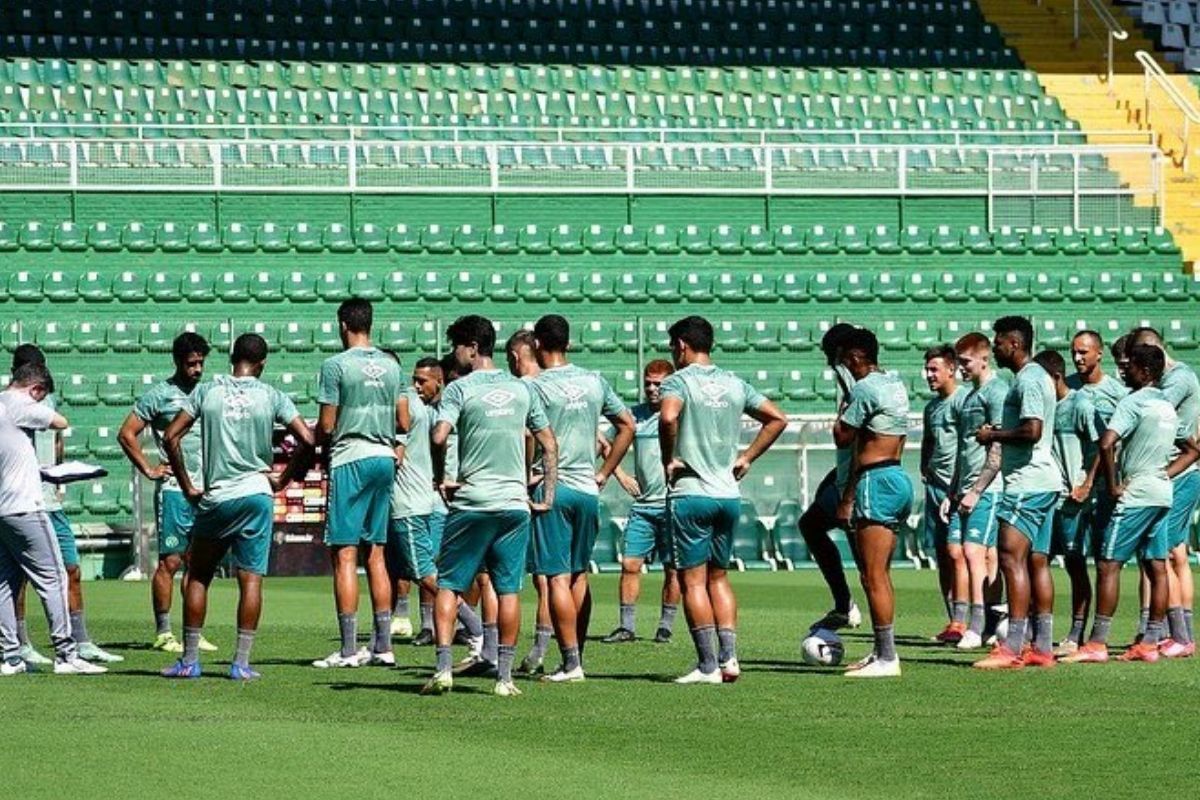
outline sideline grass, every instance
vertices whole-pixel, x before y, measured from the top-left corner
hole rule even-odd
[[[905,674],[899,681],[856,682],[799,664],[798,631],[829,605],[818,573],[734,575],[742,609],[739,639],[744,678],[732,687],[677,687],[668,681],[692,666],[691,649],[681,614],[674,644],[588,645],[589,681],[569,687],[522,683],[526,695],[512,700],[491,697],[489,679],[460,680],[451,696],[427,699],[415,693],[430,672],[433,650],[396,643],[399,668],[319,671],[307,665],[336,646],[328,579],[267,579],[264,619],[253,661],[265,676],[259,684],[237,685],[222,677],[233,642],[234,583],[216,584],[206,634],[221,647],[198,682],[170,682],[156,676],[168,657],[149,650],[148,585],[99,582],[85,586],[92,635],[128,657],[107,676],[88,678],[37,674],[0,680],[0,701],[9,729],[2,760],[5,795],[22,797],[107,796],[395,796],[416,791],[429,796],[713,797],[872,798],[1052,796],[1193,796],[1196,790],[1191,761],[1200,720],[1200,662],[1088,665],[1011,674],[981,674],[968,668],[970,658],[927,641],[943,622],[932,571],[898,573],[900,642]],[[604,636],[616,622],[616,576],[597,576],[593,635]],[[639,609],[639,633],[649,637],[656,621],[658,576],[647,576]],[[1124,607],[1114,625],[1114,642],[1131,636],[1136,593],[1131,570],[1125,575]],[[846,636],[848,658],[858,658],[870,647],[861,629]],[[46,630],[31,596],[31,635],[44,644]],[[1064,632],[1066,577],[1059,571],[1058,627]],[[518,656],[524,653],[531,630],[528,605]]]

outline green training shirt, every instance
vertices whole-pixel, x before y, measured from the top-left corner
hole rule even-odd
[[[1088,397],[1100,418],[1101,426],[1106,426],[1120,400],[1129,394],[1129,389],[1119,380],[1110,375],[1104,375],[1100,382],[1094,384],[1083,382],[1082,378],[1077,373],[1065,379],[1069,388],[1080,392]]]
[[[859,430],[864,429],[879,435],[906,436],[908,431],[909,399],[904,381],[897,375],[880,371],[870,373],[856,384],[850,393],[850,401],[842,417],[843,423]]]
[[[984,424],[998,426],[1003,422],[1004,402],[1009,390],[1009,383],[994,373],[987,382],[978,387],[970,386],[962,402],[957,428],[958,436],[958,486],[952,487],[957,494],[965,494],[974,484],[982,472],[986,463],[988,448],[976,442],[975,435]],[[984,492],[1000,492],[1004,483],[997,477],[985,488]]]
[[[433,472],[431,452],[431,411],[421,400],[414,388],[408,388],[402,395],[408,402],[410,424],[408,433],[399,438],[405,446],[403,458],[397,466],[392,497],[392,516],[397,519],[430,514],[434,507],[436,494],[433,487]]]
[[[561,484],[587,494],[598,495],[599,491],[595,481],[596,467],[596,438],[601,417],[615,417],[627,409],[606,379],[597,373],[570,364],[544,370],[529,382],[534,392],[538,394],[555,435],[559,450],[558,457],[559,480]]]
[[[136,402],[133,408],[133,414],[149,426],[156,444],[161,462],[166,463],[167,457],[162,438],[163,433],[176,416],[185,406],[189,396],[172,377],[151,386]],[[194,427],[183,439],[181,445],[185,466],[194,485],[200,486],[202,482],[201,461],[201,443],[199,429]],[[158,483],[161,491],[179,491],[179,484],[172,476]]]
[[[332,436],[330,455],[331,469],[367,457],[393,457],[396,432],[396,407],[403,383],[399,366],[391,356],[373,347],[354,347],[324,360],[318,380],[318,403],[337,407],[337,420]]]
[[[633,500],[638,505],[660,505],[664,503],[667,495],[667,489],[662,461],[659,434],[660,413],[646,402],[632,407],[631,412],[635,422],[635,436],[632,449],[634,458],[635,475],[641,494]]]
[[[1088,471],[1095,459],[1100,431],[1099,417],[1088,395],[1079,390],[1071,390],[1056,404],[1052,453],[1059,472],[1062,492],[1067,494],[1086,480]]]
[[[1036,443],[1004,443],[1001,450],[1001,473],[1004,479],[1004,492],[1012,494],[1059,492],[1061,480],[1053,456],[1053,447],[1056,395],[1053,379],[1039,364],[1030,360],[1018,373],[1004,401],[1002,428],[1012,430],[1024,419],[1036,418],[1043,421],[1041,436]]]
[[[1198,422],[1200,422],[1200,382],[1192,368],[1180,362],[1176,362],[1164,373],[1158,385],[1167,401],[1175,408],[1179,424],[1176,439],[1185,440],[1196,435]],[[1186,474],[1199,468],[1193,463],[1180,474]],[[1180,454],[1178,448],[1173,448],[1172,459]]]
[[[1173,406],[1162,391],[1155,387],[1145,387],[1131,394],[1118,403],[1108,427],[1120,437],[1121,443],[1118,459],[1118,475],[1125,488],[1120,502],[1127,507],[1149,506],[1170,507],[1173,499],[1172,481],[1167,477],[1166,469],[1173,456],[1179,423],[1179,418]]]
[[[970,392],[967,387],[959,385],[948,397],[935,396],[926,404],[923,415],[924,436],[931,437],[932,443],[928,464],[926,468],[931,477],[930,483],[939,488],[948,489],[952,483],[958,455],[958,422],[965,401]]]

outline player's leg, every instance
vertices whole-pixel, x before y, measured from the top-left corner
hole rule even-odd
[[[999,643],[988,657],[976,663],[977,667],[985,669],[1005,669],[1018,668],[1023,665],[1019,655],[1024,645],[1026,622],[1029,609],[1030,587],[1028,565],[1031,540],[1003,517],[999,527],[999,568],[1008,590],[1009,626],[1006,640]]]
[[[261,676],[251,668],[249,658],[261,616],[262,596],[262,576],[247,570],[238,569],[237,574],[239,589],[239,600],[237,610],[237,624],[238,628],[234,659],[232,665],[231,676],[243,680],[252,680]]]
[[[1072,626],[1067,636],[1060,642],[1056,651],[1056,655],[1066,655],[1075,651],[1083,643],[1086,625],[1092,604],[1092,588],[1087,562],[1088,544],[1091,527],[1090,516],[1086,507],[1067,501],[1055,516],[1055,528],[1056,550],[1062,553],[1071,588]]]
[[[21,654],[22,644],[18,634],[18,622],[16,601],[23,588],[24,583],[22,573],[14,552],[9,549],[13,543],[7,526],[0,519],[0,660],[0,676],[9,676],[26,672],[28,667]]]
[[[360,544],[369,537],[368,522],[372,515],[373,487],[368,483],[367,462],[380,459],[362,459],[334,467],[330,469],[325,543],[329,548],[333,578],[335,607],[340,639],[339,650],[312,663],[315,668],[359,667],[370,659],[368,648],[359,649],[357,642],[357,620],[359,585],[357,573]]]
[[[1113,616],[1118,605],[1120,590],[1120,575],[1123,562],[1101,556],[1096,563],[1097,578],[1096,583],[1095,613],[1090,634],[1087,641],[1080,645],[1075,652],[1065,655],[1061,660],[1066,663],[1101,663],[1108,660],[1108,642]]]
[[[664,561],[663,568],[663,584],[661,594],[661,604],[659,621],[655,635],[655,642],[661,644],[670,643],[673,635],[673,627],[681,597],[681,591],[678,573],[672,564]]]
[[[599,530],[599,497],[565,488],[570,493],[562,498],[567,504],[567,515],[571,528],[571,553],[572,593],[576,607],[576,634],[580,649],[581,657],[586,646],[592,610],[592,596],[588,575]]]
[[[462,596],[475,582],[475,578],[484,564],[487,550],[497,523],[498,514],[454,510],[447,517],[437,563],[438,590],[435,601],[434,622],[436,649],[436,666],[434,675],[421,691],[426,694],[442,694],[453,687],[453,657],[452,650],[459,607],[463,605]]]
[[[326,657],[313,662],[313,666],[320,668],[347,667],[359,667],[369,659],[369,653],[359,651],[357,640],[357,619],[359,586],[357,573],[359,550],[358,544],[342,544],[330,546],[330,555],[334,581],[334,598],[340,638],[339,650]]]
[[[262,677],[250,666],[250,655],[260,620],[262,600],[262,578],[267,573],[273,525],[273,499],[268,495],[254,495],[237,501],[240,513],[233,528],[235,534],[231,540],[233,563],[237,571],[239,586],[239,602],[237,612],[237,636],[235,653],[229,672],[230,679],[249,681]]]
[[[932,531],[939,568],[939,582],[946,604],[949,620],[945,628],[935,636],[935,640],[949,644],[959,643],[967,629],[967,618],[970,606],[971,582],[962,539],[962,528],[958,525],[952,527],[940,520],[940,504],[945,494],[927,489],[925,504],[925,525]]]
[[[161,672],[164,677],[175,678],[195,678],[200,676],[199,645],[202,630],[206,619],[209,588],[217,570],[228,549],[228,540],[208,533],[218,534],[219,530],[208,529],[209,523],[219,524],[216,512],[202,514],[197,522],[197,535],[192,538],[189,570],[191,577],[185,592],[183,620],[184,624],[183,649],[179,661]]]
[[[1050,562],[1051,542],[1053,535],[1054,513],[1059,498],[1053,493],[1043,493],[1026,497],[1020,523],[1023,533],[1031,538],[1028,567],[1030,586],[1029,618],[1033,623],[1033,630],[1026,629],[1026,638],[1031,641],[1031,649],[1024,654],[1025,663],[1032,666],[1051,667],[1056,663],[1053,653],[1053,611],[1054,589]]]
[[[397,580],[393,587],[393,610],[391,636],[406,639],[412,638],[413,628],[410,616],[410,597],[413,585],[407,580]]]
[[[619,622],[617,627],[601,641],[608,643],[633,642],[636,638],[635,628],[636,606],[640,593],[641,571],[645,562],[644,558],[625,555],[621,561],[621,573],[619,581]]]
[[[899,662],[895,647],[894,632],[894,591],[890,574],[890,564],[893,551],[896,545],[896,534],[891,528],[869,520],[864,520],[855,528],[856,547],[860,560],[860,581],[868,602],[874,633],[874,647],[872,653],[849,668],[846,675],[854,675],[865,670],[882,675],[899,675]]]
[[[812,502],[798,521],[798,528],[832,595],[834,608],[810,627],[833,629],[858,626],[861,622],[861,617],[855,605],[842,563],[841,553],[829,535],[830,531],[837,527],[836,509],[839,498],[836,486],[836,474],[832,470],[820,484]]]
[[[455,644],[467,645],[471,653],[476,653],[481,649],[483,636],[482,619],[476,608],[480,600],[480,584],[473,579],[470,585],[461,595],[458,608],[457,627],[455,637]]]
[[[695,668],[687,674],[677,679],[676,683],[704,683],[713,684],[722,682],[716,646],[716,623],[709,586],[708,571],[713,558],[713,524],[714,501],[701,497],[683,497],[668,500],[667,510],[672,534],[672,560],[679,572],[684,610],[694,644],[697,660]]]
[[[587,572],[580,572],[571,574],[571,593],[576,615],[576,640],[579,648],[581,663],[586,646],[588,627],[589,629],[592,607],[592,598]]]
[[[80,560],[74,534],[66,517],[61,511],[48,512],[55,532],[67,577],[68,593],[68,600],[71,634],[77,645],[80,657],[88,661],[108,663],[124,661],[123,657],[106,652],[92,641],[87,628],[81,577]]]
[[[712,532],[711,552],[707,574],[708,589],[718,641],[718,666],[724,682],[735,682],[740,676],[740,667],[736,651],[737,609],[736,598],[728,577],[728,566],[733,560],[732,544],[734,531],[740,514],[740,503],[736,500],[716,501],[710,517],[710,525]]]
[[[560,667],[543,679],[557,681],[568,675],[582,674],[579,650],[576,607],[571,575],[572,531],[570,521],[564,510],[564,498],[561,493],[556,494],[554,506],[534,520],[534,557],[536,573],[547,578],[550,617],[562,659]]]
[[[518,674],[533,675],[544,672],[543,661],[554,631],[549,602],[549,583],[546,576],[533,573],[532,554],[527,559],[527,571],[531,573],[531,580],[534,586],[536,595],[536,608],[534,642],[529,652],[522,661],[517,670]]]
[[[387,574],[384,545],[371,542],[359,546],[360,556],[365,564],[373,612],[373,638],[370,654],[370,663],[385,666],[395,666],[395,661],[391,641],[391,625],[393,602],[393,585]]]
[[[509,697],[522,694],[513,681],[513,666],[520,625],[520,609],[519,594],[522,587],[530,530],[530,516],[527,511],[513,510],[500,513],[496,532],[486,556],[487,569],[491,577],[489,587],[496,595],[498,635],[496,667],[497,681],[493,690],[496,695]]]
[[[490,575],[486,571],[480,573],[476,578],[476,584],[479,589],[483,637],[480,655],[483,662],[494,668],[498,658],[499,632],[499,599]]]

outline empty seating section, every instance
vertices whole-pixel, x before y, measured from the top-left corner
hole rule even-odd
[[[1124,6],[1128,14],[1144,29],[1148,36],[1164,54],[1166,59],[1180,65],[1190,72],[1200,72],[1200,4],[1195,0],[1118,0],[1119,5]]]

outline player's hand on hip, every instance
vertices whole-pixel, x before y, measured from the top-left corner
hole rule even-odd
[[[204,492],[193,485],[185,493],[185,497],[190,504],[195,505],[199,503],[204,496]]]
[[[146,475],[147,478],[154,481],[161,481],[174,475],[168,463],[161,463],[150,468]]]
[[[451,502],[461,486],[459,483],[451,481],[445,481],[437,488],[443,500],[447,503]]]
[[[958,509],[960,514],[968,514],[972,512],[976,506],[980,498],[979,494],[976,490],[971,489],[960,499]]]
[[[548,503],[544,501],[536,501],[531,499],[527,501],[531,513],[536,515],[550,512],[552,503]]]
[[[939,518],[942,523],[949,523],[952,511],[955,506],[955,500],[952,496],[948,496],[939,504],[938,514]]]
[[[624,491],[632,497],[639,497],[642,493],[640,486],[634,477],[628,475],[618,476],[618,481]]]
[[[735,479],[740,481],[749,471],[751,466],[751,462],[743,456],[739,456],[734,463],[733,468],[733,472]]]
[[[668,485],[674,485],[677,480],[688,470],[687,466],[685,462],[676,458],[669,462],[665,468],[665,475]]]
[[[839,502],[835,515],[837,523],[843,528],[850,530],[853,511],[853,499],[845,500]]]

